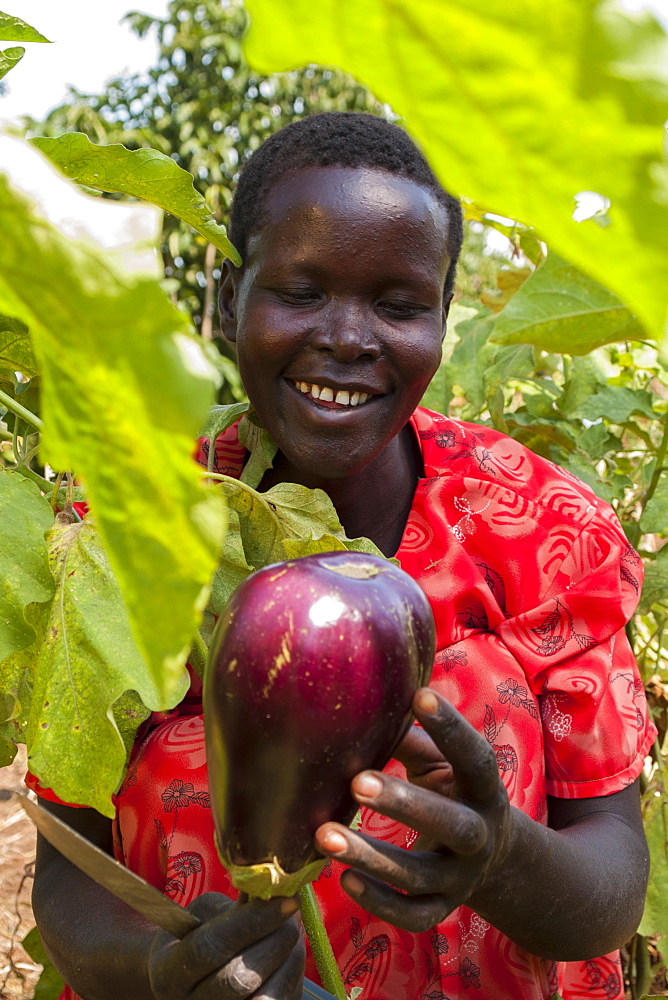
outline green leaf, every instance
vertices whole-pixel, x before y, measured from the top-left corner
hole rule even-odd
[[[0,11],[0,41],[15,41],[23,43],[32,42],[49,42],[49,40],[28,24],[17,17],[9,15]]]
[[[152,149],[129,150],[119,143],[106,146],[93,144],[84,133],[68,133],[56,138],[41,137],[30,140],[72,180],[99,190],[133,196],[156,205],[185,222],[207,239],[237,266],[242,263],[239,255],[228,239],[225,228],[216,222],[202,196],[194,187],[192,175],[177,165],[171,157]]]
[[[520,343],[531,344],[544,350],[575,355],[585,354],[599,346],[616,341],[637,339],[643,337],[643,329],[629,309],[617,296],[551,251],[545,261],[523,284],[497,316],[492,337],[493,342],[506,345]]]
[[[350,549],[382,556],[382,552],[368,539],[347,539],[331,500],[325,492],[290,483],[281,483],[264,493],[260,493],[242,483],[228,479],[222,485],[227,504],[239,517],[239,535],[237,539],[235,523],[231,539],[226,541],[223,561],[214,578],[218,596],[216,602],[218,608],[222,607],[221,600],[230,597],[232,583],[244,570],[244,565],[254,570],[277,561],[333,549],[321,547],[333,545],[335,550]]]
[[[462,389],[467,400],[475,412],[483,408],[485,401],[485,395],[483,387],[483,374],[489,362],[490,348],[487,343],[493,328],[493,314],[487,309],[480,309],[477,315],[455,325],[455,332],[460,339],[453,351],[448,366],[450,385],[457,385]]]
[[[613,86],[603,75],[595,92],[587,95],[582,85],[591,53],[584,42],[601,7],[575,0],[548,5],[542,0],[491,6],[486,0],[365,0],[343,5],[337,0],[247,0],[252,24],[244,46],[251,67],[262,73],[290,70],[308,63],[339,66],[351,73],[402,116],[447,188],[470,199],[484,209],[535,226],[554,251],[616,292],[656,337],[663,335],[668,297],[668,243],[668,199],[663,168],[662,126],[636,118],[633,103],[620,98],[618,76]],[[572,217],[574,197],[581,191],[596,191],[610,200],[609,226],[594,219],[576,223]]]
[[[668,802],[666,798],[665,765],[661,763],[658,770],[643,796],[643,819],[650,855],[650,868],[648,888],[644,912],[638,931],[643,937],[655,934],[665,935],[668,930]]]
[[[182,668],[205,605],[224,530],[224,515],[219,492],[205,487],[192,456],[193,441],[209,407],[213,386],[208,365],[184,315],[171,304],[156,281],[124,273],[84,241],[71,242],[62,237],[20,190],[24,177],[35,182],[35,191],[60,194],[72,216],[81,208],[84,219],[90,200],[53,171],[30,146],[2,136],[0,156],[13,184],[0,176],[0,232],[11,232],[12,239],[0,241],[0,311],[28,325],[42,372],[43,435],[41,457],[56,469],[73,469],[84,482],[112,566],[121,588],[133,631],[161,697],[161,708],[173,706],[181,687]],[[110,202],[103,207],[113,229],[119,204]],[[142,212],[155,213],[149,206],[131,206]],[[130,206],[122,205],[124,223]],[[49,212],[60,206],[49,201]]]
[[[668,534],[668,472],[664,471],[661,475],[654,493],[643,510],[640,522],[641,531],[645,533],[657,533]]]
[[[31,644],[35,638],[35,632],[25,619],[24,610],[29,603],[47,601],[53,596],[54,586],[49,569],[48,554],[43,533],[53,525],[53,512],[35,484],[10,473],[0,471],[0,662],[11,654]]]
[[[228,509],[228,525],[222,555],[214,573],[211,585],[211,594],[208,609],[214,616],[219,616],[229,598],[239,585],[253,570],[246,560],[241,534],[239,513],[232,509]],[[205,638],[204,630],[200,630]]]
[[[591,356],[576,357],[572,359],[569,369],[569,377],[565,383],[562,395],[558,401],[559,408],[564,415],[568,416],[577,412],[582,404],[597,391],[600,386],[606,384],[606,379],[595,358]]]
[[[593,421],[603,417],[612,424],[625,424],[634,412],[650,418],[657,419],[659,415],[652,409],[652,396],[648,391],[620,386],[608,385],[601,387],[580,406],[577,412],[578,417]]]
[[[39,373],[37,363],[34,355],[27,326],[18,319],[0,315],[0,378],[6,375],[12,377],[15,371],[19,371],[29,379]]]
[[[121,781],[126,762],[126,746],[146,713],[132,697],[116,704],[128,691],[136,691],[147,708],[157,710],[163,703],[160,685],[156,683],[133,637],[122,596],[94,525],[89,518],[81,523],[54,527],[47,535],[52,573],[56,582],[56,594],[50,602],[35,609],[38,633],[29,669],[32,676],[31,706],[21,705],[21,712],[28,715],[26,737],[30,770],[65,801],[93,807],[105,815],[113,816],[112,795]],[[182,697],[187,687],[186,672],[181,668],[176,697]],[[121,717],[122,731],[115,719]]]
[[[22,47],[14,47],[0,50],[0,81],[18,64],[25,54],[25,49]]]
[[[35,987],[32,1000],[58,1000],[65,984],[63,979],[52,964],[45,950],[37,927],[33,927],[31,931],[25,936],[21,943],[22,946],[34,962],[43,966],[40,978]]]
[[[668,602],[668,547],[664,547],[659,553],[656,559],[644,561],[644,578],[642,591],[637,613],[642,615],[648,613],[654,604],[660,602]]]
[[[251,409],[240,421],[238,434],[240,443],[246,448],[250,456],[240,476],[240,480],[255,489],[259,486],[266,471],[271,468],[278,448],[260,422],[255,413]]]
[[[200,436],[209,438],[208,471],[212,471],[215,459],[215,451],[214,444],[217,437],[226,430],[248,410],[249,403],[243,402],[227,405],[218,405],[211,407],[205,422],[199,432]]]

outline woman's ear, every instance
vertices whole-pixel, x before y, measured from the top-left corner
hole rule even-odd
[[[235,274],[236,270],[229,260],[225,259],[222,265],[218,299],[221,328],[224,337],[231,343],[236,343],[236,285]]]

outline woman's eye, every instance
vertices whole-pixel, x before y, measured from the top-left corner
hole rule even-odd
[[[396,316],[408,318],[412,317],[424,312],[424,307],[411,302],[386,300],[378,304],[385,312],[389,312]]]
[[[302,289],[280,289],[277,294],[284,300],[291,303],[304,304],[312,302],[317,298],[317,294],[314,290]]]

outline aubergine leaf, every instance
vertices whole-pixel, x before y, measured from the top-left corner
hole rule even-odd
[[[160,687],[154,682],[135,641],[118,584],[107,559],[98,533],[90,518],[81,523],[54,526],[47,534],[51,570],[56,583],[56,593],[48,603],[30,605],[31,620],[38,634],[35,644],[5,661],[17,703],[0,730],[3,738],[27,742],[30,771],[65,801],[93,807],[105,815],[113,816],[112,795],[122,779],[129,747],[139,724],[163,703]],[[182,697],[187,687],[187,674],[182,668],[176,696]]]
[[[2,685],[2,661],[11,654],[31,644],[35,639],[34,630],[26,620],[24,610],[28,604],[48,601],[54,593],[54,586],[49,567],[48,554],[43,533],[53,525],[54,515],[48,502],[33,483],[9,472],[0,472],[0,695],[5,691]]]
[[[12,377],[17,370],[30,379],[38,373],[38,366],[33,351],[27,326],[18,319],[0,315],[0,378],[7,376]]]
[[[240,481],[247,484],[255,489],[259,486],[266,471],[271,468],[278,448],[251,408],[243,417],[240,422],[238,431],[240,443],[249,451],[250,456],[240,476]]]
[[[194,188],[192,174],[177,165],[171,157],[152,149],[129,150],[121,144],[101,145],[93,144],[84,133],[68,133],[56,138],[38,137],[30,141],[38,148],[73,181],[103,191],[133,196],[158,206],[191,226],[238,266],[242,259],[227,237],[225,227],[215,221],[202,195]]]
[[[14,41],[22,43],[31,42],[49,43],[49,40],[34,28],[19,18],[0,11],[0,41]]]
[[[545,261],[522,285],[499,314],[495,322],[491,341],[502,345],[530,344],[546,351],[578,355],[586,354],[597,347],[615,341],[640,339],[643,335],[642,326],[624,303],[612,292],[551,251]]]
[[[0,50],[0,81],[22,60],[25,53],[25,49],[19,46]]]
[[[309,63],[335,65],[351,73],[402,116],[446,188],[475,202],[481,208],[534,226],[552,249],[619,295],[654,336],[663,336],[668,298],[668,241],[668,173],[664,160],[662,124],[666,117],[665,88],[643,87],[665,71],[654,53],[635,43],[632,72],[609,44],[595,47],[595,70],[588,38],[605,34],[609,9],[621,5],[565,0],[556,5],[539,0],[491,6],[487,0],[360,0],[345,5],[336,0],[247,0],[252,23],[244,45],[249,64],[260,73],[291,70]],[[575,197],[582,192],[594,192],[611,201],[607,214],[577,222],[572,218]],[[615,37],[634,39],[617,25]]]
[[[382,556],[382,552],[367,538],[348,540],[330,498],[321,490],[313,490],[297,484],[281,483],[262,494],[245,485],[228,479],[222,486],[228,506],[238,515],[239,533],[233,532],[226,540],[224,553],[227,557],[226,570],[230,584],[234,578],[230,571],[234,566],[234,572],[243,572],[242,556],[252,571],[272,563],[321,551],[354,550]]]
[[[644,560],[644,577],[642,591],[637,614],[647,614],[655,603],[668,602],[668,546],[664,546],[653,560]],[[668,530],[668,519],[664,519],[664,531]],[[668,496],[664,502],[668,507]]]
[[[664,471],[661,475],[656,488],[643,511],[640,522],[640,528],[643,533],[661,533],[668,536],[668,472]]]
[[[119,258],[100,252],[121,211],[124,224],[130,211],[154,219],[155,208],[139,205],[99,204],[56,173],[30,145],[0,136],[0,162],[7,175],[0,174],[0,230],[13,238],[0,241],[0,312],[27,324],[41,369],[43,430],[41,458],[54,469],[73,469],[85,485],[99,531],[127,607],[133,633],[142,653],[140,674],[129,687],[139,690],[154,682],[164,709],[176,704],[181,688],[182,668],[205,605],[224,530],[224,508],[218,490],[205,486],[192,456],[193,442],[209,407],[214,388],[212,371],[185,316],[172,305],[157,281],[122,270]],[[59,211],[66,200],[70,217],[81,206],[82,218],[92,200],[109,221],[95,249],[96,232],[76,241],[67,240],[44,216]],[[40,209],[38,198],[54,199]]]
[[[230,427],[233,423],[245,414],[249,407],[249,402],[240,402],[235,404],[216,405],[211,408],[204,423],[199,432],[200,436],[209,438],[208,471],[213,471],[215,458],[215,450],[213,446],[217,437]]]
[[[662,934],[668,923],[668,841],[666,835],[668,820],[668,771],[660,755],[660,763],[643,796],[643,821],[650,854],[650,868],[648,888],[643,916],[637,933],[648,936],[658,933]]]

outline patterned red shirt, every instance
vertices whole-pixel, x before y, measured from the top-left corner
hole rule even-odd
[[[410,422],[421,445],[424,466],[397,558],[428,595],[437,625],[437,652],[431,685],[451,701],[492,745],[512,804],[540,823],[546,823],[546,795],[574,799],[616,793],[637,778],[655,734],[647,713],[643,687],[623,628],[637,604],[643,569],[611,509],[573,476],[494,430],[449,419],[419,408]],[[339,863],[328,862],[315,888],[347,988],[361,986],[364,1000],[462,1000],[548,1000],[557,989],[566,1000],[604,998],[622,1000],[624,993],[618,954],[584,962],[554,963],[525,952],[470,909],[461,906],[434,930],[419,934],[399,930],[366,913],[339,888]],[[183,906],[210,889],[236,895],[216,855],[208,794],[202,715],[191,688],[191,701],[150,729],[137,746],[117,801],[116,856]],[[398,823],[363,808],[363,832],[409,848],[417,834]],[[246,457],[232,427],[216,443],[215,468],[237,476]],[[401,764],[392,760],[386,772],[406,776]],[[201,443],[199,459],[205,460],[209,441]],[[310,959],[306,974],[318,981]]]

